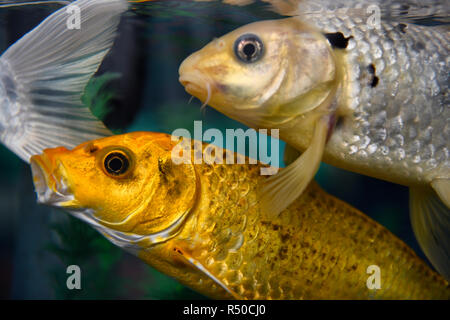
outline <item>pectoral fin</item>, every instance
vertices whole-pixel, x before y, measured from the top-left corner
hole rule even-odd
[[[316,123],[315,129],[311,143],[307,150],[291,164],[274,176],[268,178],[266,183],[262,191],[261,200],[262,210],[267,214],[272,217],[276,216],[290,205],[293,201],[299,197],[309,184],[318,170],[322,157],[327,138],[328,128],[328,123],[324,117]]]
[[[301,152],[289,145],[286,145],[285,151],[284,154],[284,162],[286,166],[287,166],[293,163],[297,159],[301,156]]]
[[[449,231],[450,225],[450,209],[441,200],[445,201],[444,197],[436,193],[432,188],[410,188],[410,211],[412,226],[417,239],[425,254],[436,269],[440,273],[449,280],[450,278],[450,235]]]
[[[235,299],[239,300],[243,300],[243,298],[232,290],[230,288],[211,272],[201,263],[180,247],[175,247],[174,250],[178,254],[180,258],[205,275],[212,280],[221,287],[227,292]]]
[[[435,179],[431,184],[433,188],[436,192],[440,198],[443,203],[448,207],[446,208],[450,208],[450,179]]]

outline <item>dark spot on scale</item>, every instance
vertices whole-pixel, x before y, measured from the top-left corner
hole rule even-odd
[[[261,224],[270,228],[271,227],[274,231],[278,231],[282,226],[275,224],[271,223],[273,222],[261,221]]]
[[[376,68],[374,64],[372,64],[368,66],[367,69],[372,76],[373,76],[371,82],[370,81],[370,86],[373,88],[377,86],[379,83],[379,79],[376,75]]]
[[[326,37],[333,48],[344,49],[346,49],[348,45],[350,39],[354,37],[352,36],[351,36],[347,38],[340,32],[336,32],[338,33],[327,33],[323,35]]]
[[[285,248],[284,246],[279,249],[278,253],[280,260],[285,260],[287,257],[288,250],[286,246]]]
[[[288,233],[283,233],[285,234],[281,234],[281,240],[284,242],[288,241],[290,239],[291,235]]]
[[[371,87],[374,88],[378,85],[379,81],[379,78],[376,76],[374,76],[372,81],[371,83]]]
[[[405,33],[406,33],[407,25],[402,23],[401,23],[397,25],[397,29],[398,28],[400,32]]]
[[[416,51],[420,51],[425,49],[425,44],[422,42],[418,41],[414,43],[413,47]]]

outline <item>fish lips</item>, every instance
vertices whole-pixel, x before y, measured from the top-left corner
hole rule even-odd
[[[188,93],[200,99],[201,100],[207,96],[208,87],[212,88],[214,84],[212,80],[197,68],[194,63],[191,62],[191,58],[189,57],[182,63],[179,69],[179,81]]]
[[[61,162],[58,162],[54,170],[51,162],[45,154],[38,156],[33,156],[30,161],[34,185],[37,197],[37,202],[42,204],[60,207],[72,207],[75,200],[73,193],[71,192],[67,182],[64,178],[64,175],[60,173],[64,171],[64,167]]]
[[[183,86],[188,93],[193,95],[197,97],[201,96],[206,95],[207,88],[206,90],[207,83],[204,79],[198,76],[192,75],[184,75],[180,76],[179,81]]]

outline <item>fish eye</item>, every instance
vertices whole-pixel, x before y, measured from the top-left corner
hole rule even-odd
[[[108,154],[107,154],[105,158],[104,159],[104,167],[107,173],[113,176],[117,177],[122,176],[128,172],[130,167],[130,161],[128,155],[122,152],[118,151],[114,151]]]
[[[241,36],[236,40],[234,48],[235,54],[237,58],[243,62],[248,63],[253,63],[259,60],[263,56],[264,47],[263,43],[259,37],[253,34],[246,34]]]

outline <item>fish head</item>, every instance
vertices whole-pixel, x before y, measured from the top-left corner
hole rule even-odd
[[[174,230],[174,224],[178,227],[194,204],[197,190],[196,176],[193,166],[189,164],[174,164],[171,158],[171,150],[174,145],[169,135],[153,133],[130,133],[87,142],[71,150],[63,148],[47,149],[40,155],[32,156],[31,163],[34,183],[39,203],[63,208],[89,223],[111,239],[127,240],[120,244],[126,245],[138,239],[151,238],[152,242],[162,239]]]
[[[179,69],[179,80],[187,92],[203,101],[219,111],[232,118],[252,126],[270,125],[285,122],[298,115],[313,109],[323,101],[335,78],[335,65],[332,48],[325,37],[319,32],[305,25],[297,18],[263,21],[250,24],[237,29],[210,43],[184,60]]]

